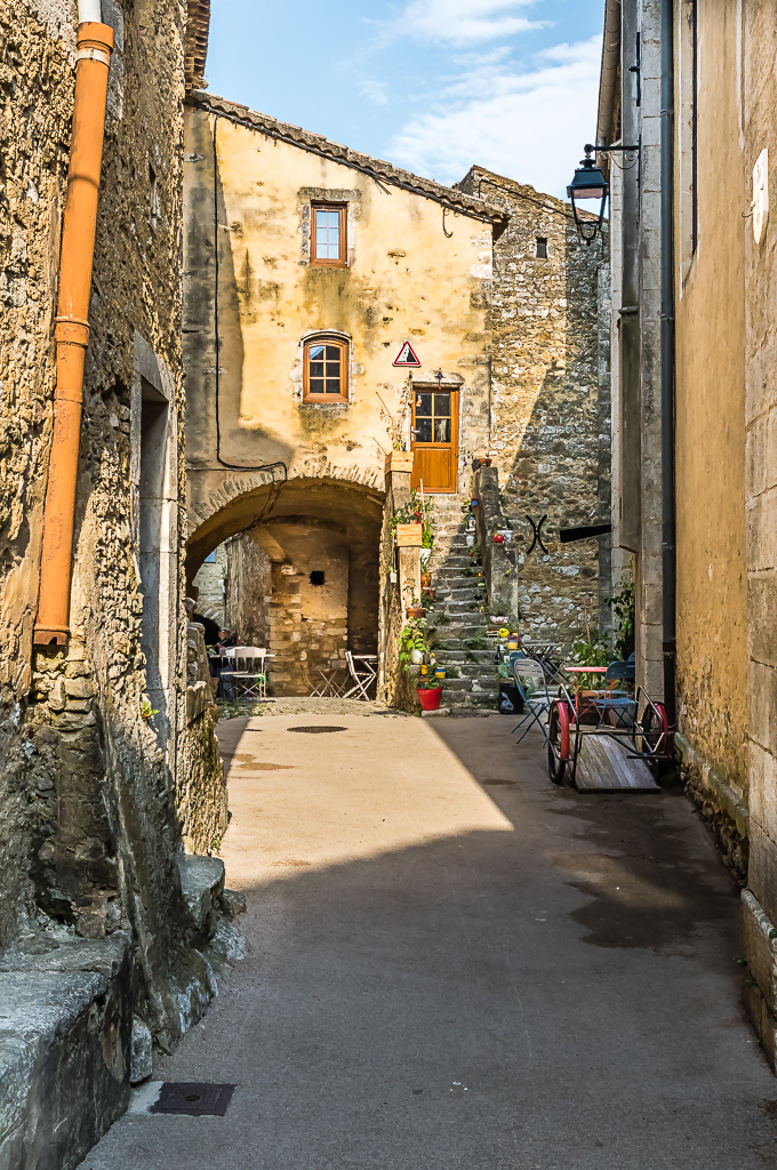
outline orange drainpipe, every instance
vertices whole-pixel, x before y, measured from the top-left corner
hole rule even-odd
[[[33,638],[35,646],[68,643],[72,550],[85,356],[89,334],[88,317],[110,58],[114,37],[111,27],[100,22],[84,22],[78,26],[75,89],[67,192],[63,220],[56,327],[56,384],[54,400],[54,426],[44,513],[39,599]]]

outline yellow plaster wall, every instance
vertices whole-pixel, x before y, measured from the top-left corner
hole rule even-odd
[[[680,730],[719,777],[743,794],[747,789],[746,738],[747,657],[746,652],[745,469],[745,340],[743,251],[745,226],[741,214],[748,204],[738,143],[736,5],[699,5],[700,60],[698,192],[699,243],[691,260],[686,172],[678,172],[676,233],[677,273],[677,574],[678,702]],[[682,100],[677,100],[678,117],[683,115]]]
[[[187,453],[190,463],[209,466],[215,451],[214,403],[216,368],[218,364],[222,460],[240,464],[283,459],[292,475],[333,475],[382,484],[383,449],[391,448],[378,394],[394,413],[401,413],[407,373],[391,366],[405,338],[409,338],[423,364],[415,379],[428,380],[441,367],[447,382],[462,385],[461,460],[487,441],[489,383],[485,284],[491,277],[491,225],[465,215],[448,213],[445,236],[441,204],[390,185],[385,191],[363,173],[196,108],[189,109],[187,135],[187,265],[190,298],[199,299],[201,328],[187,359],[189,398]],[[302,404],[302,339],[320,329],[346,334],[351,340],[350,399],[348,406]],[[348,268],[317,268],[308,264],[310,199],[327,195],[348,200]],[[218,273],[213,271],[212,236],[218,220]],[[206,302],[218,284],[216,313],[208,312]],[[217,363],[214,340],[217,314],[219,342]],[[197,303],[190,305],[189,316],[198,317]]]

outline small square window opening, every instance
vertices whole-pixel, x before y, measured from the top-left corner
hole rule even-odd
[[[325,572],[320,570],[315,570],[310,573],[310,584],[314,586],[323,586],[325,583]]]
[[[536,258],[547,258],[547,238],[538,236],[536,239]]]
[[[311,210],[311,264],[316,265],[345,267],[347,262],[346,239],[346,206],[312,205]]]

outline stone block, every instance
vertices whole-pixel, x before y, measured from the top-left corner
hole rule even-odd
[[[237,891],[226,888],[222,891],[221,900],[221,909],[227,917],[234,919],[240,914],[246,912],[246,900],[245,896]]]
[[[757,984],[771,1014],[777,1017],[777,928],[751,889],[747,888],[742,893],[744,939],[746,957],[750,974]]]
[[[179,854],[176,858],[180,877],[183,896],[197,930],[201,932],[206,930],[214,910],[217,906],[223,892],[225,872],[223,862],[218,858]]]
[[[143,1021],[137,1017],[133,1017],[131,1034],[129,1078],[131,1084],[135,1085],[147,1079],[152,1074],[152,1053],[153,1047],[151,1031]]]
[[[71,1170],[126,1108],[129,1098],[129,1051],[131,1016],[129,951],[126,935],[99,943],[70,943],[39,956],[18,949],[4,958],[0,984],[0,1133],[0,1170]]]

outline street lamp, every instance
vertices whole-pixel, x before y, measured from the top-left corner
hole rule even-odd
[[[566,189],[572,206],[574,220],[580,237],[588,246],[600,231],[602,227],[609,188],[607,182],[592,156],[595,153],[608,154],[616,152],[639,152],[639,146],[625,146],[595,147],[591,144],[584,145],[585,157],[575,171],[572,182]],[[589,201],[599,201],[598,211],[587,212],[586,218],[582,219],[579,214],[583,209],[580,204]]]

